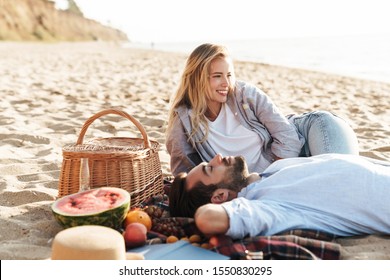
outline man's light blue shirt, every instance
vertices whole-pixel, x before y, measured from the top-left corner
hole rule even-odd
[[[374,164],[359,156],[335,154],[327,154],[305,158],[293,158],[276,161],[263,172],[272,175],[250,184],[239,193],[238,198],[222,204],[228,214],[231,226],[226,234],[234,238],[242,238],[247,235],[272,235],[290,229],[312,229],[335,234],[341,236],[348,236],[381,233],[390,234],[390,167]]]

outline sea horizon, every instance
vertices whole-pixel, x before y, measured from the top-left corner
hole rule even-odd
[[[294,68],[316,71],[381,82],[390,83],[390,34],[379,34],[375,35],[359,35],[316,37],[286,38],[253,39],[239,40],[229,40],[214,42],[212,43],[226,44],[234,60],[249,61]],[[188,54],[197,46],[206,42],[197,42],[156,42],[144,43],[132,42],[125,44],[125,47],[151,49]]]

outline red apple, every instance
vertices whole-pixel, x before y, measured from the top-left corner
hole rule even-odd
[[[145,225],[137,222],[127,225],[127,226],[123,234],[124,240],[125,240],[126,248],[130,249],[131,248],[139,247],[145,245],[147,238],[147,229]]]

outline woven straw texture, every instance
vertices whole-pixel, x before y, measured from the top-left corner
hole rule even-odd
[[[63,154],[63,161],[59,180],[58,197],[60,197],[77,192],[84,187],[84,180],[88,188],[109,187],[117,187],[127,190],[131,196],[131,207],[137,206],[150,197],[159,194],[163,194],[163,182],[161,164],[158,153],[159,143],[150,140],[143,126],[132,116],[122,111],[114,109],[108,109],[95,114],[86,121],[81,130],[76,144],[64,146],[62,150]],[[137,127],[143,138],[127,138],[123,137],[101,138],[93,139],[83,144],[84,136],[89,126],[97,119],[108,114],[115,114],[128,119]]]

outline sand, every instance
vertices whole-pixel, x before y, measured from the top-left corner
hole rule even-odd
[[[0,253],[0,259],[17,260],[46,259],[50,257],[52,238],[62,229],[54,219],[50,207],[58,193],[58,182],[62,159],[62,147],[67,144],[74,144],[86,119],[103,109],[118,108],[132,115],[142,123],[150,138],[161,143],[160,157],[164,176],[170,175],[169,158],[164,145],[164,131],[170,95],[174,92],[186,59],[185,55],[146,50],[126,49],[115,43],[65,43],[55,44],[2,42],[0,46]],[[315,72],[237,61],[235,65],[238,78],[255,84],[267,92],[285,114],[319,110],[331,111],[345,118],[357,133],[362,155],[390,161],[390,84],[362,80]],[[390,259],[390,238],[385,236],[368,236],[370,237],[339,239],[344,249],[342,258],[353,259]],[[106,116],[91,125],[84,138],[122,136],[137,136],[137,129],[128,120]]]

